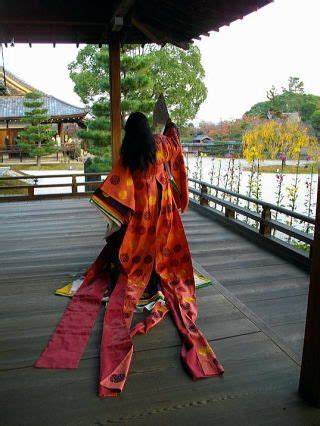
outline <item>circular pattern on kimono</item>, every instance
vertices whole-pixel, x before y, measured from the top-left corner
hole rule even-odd
[[[144,257],[144,262],[145,264],[149,264],[151,263],[153,259],[151,255],[148,255]]]
[[[126,199],[128,194],[126,190],[121,190],[118,195],[121,200],[122,200]]]
[[[171,251],[168,247],[164,247],[162,251],[162,253],[165,257],[169,257],[171,253]]]
[[[137,269],[134,273],[135,276],[139,277],[143,275],[143,270],[141,269]]]
[[[121,253],[120,256],[120,261],[124,263],[128,262],[129,260],[129,255],[126,253]]]
[[[194,283],[194,279],[186,279],[185,281],[184,279],[184,284],[190,286],[188,285],[193,285]]]
[[[171,204],[168,204],[166,207],[167,212],[170,213],[173,211],[173,208]]]
[[[190,255],[189,254],[185,254],[181,259],[181,262],[185,263],[189,263],[187,262],[191,261]]]
[[[115,374],[111,375],[110,380],[113,383],[119,383],[125,380],[126,375],[123,373],[118,373],[120,374]]]
[[[192,324],[187,328],[192,332],[196,332],[197,330],[196,326],[193,324]]]
[[[166,219],[165,219],[161,222],[161,226],[163,226],[165,228],[169,228],[171,227],[171,223],[170,220]]]
[[[135,189],[140,190],[142,190],[144,187],[144,183],[141,181],[137,181],[135,184]]]
[[[141,256],[137,256],[139,255],[135,256],[132,258],[132,263],[139,263],[141,260]]]
[[[179,284],[179,280],[172,280],[171,282],[170,280],[170,285],[175,286]]]
[[[177,267],[179,263],[177,259],[171,259],[169,263],[170,267]]]
[[[151,315],[153,318],[157,319],[161,318],[161,314],[158,312],[152,312]]]
[[[164,207],[161,207],[160,212],[162,214],[166,214],[167,210],[165,205]]]
[[[154,235],[156,232],[156,226],[150,226],[148,230],[149,235]]]
[[[165,270],[166,266],[164,263],[160,263],[157,265],[157,269],[159,272],[163,272]]]
[[[146,211],[145,213],[144,211],[143,218],[147,221],[151,220],[152,216],[150,211]]]
[[[117,175],[112,175],[110,178],[110,183],[114,185],[118,185],[120,181],[120,177]]]
[[[157,201],[157,197],[156,196],[150,195],[148,199],[147,197],[147,204],[148,202],[150,206],[154,206],[155,205]]]
[[[158,150],[156,153],[156,160],[158,161],[162,161],[164,160],[164,156],[162,152]]]
[[[181,244],[177,244],[173,247],[173,251],[176,253],[180,252],[182,249],[182,248]]]
[[[133,215],[134,218],[138,220],[141,220],[143,215],[144,214],[140,211],[135,211]]]
[[[186,310],[190,309],[190,306],[192,306],[188,303],[181,303],[181,305],[179,305],[183,308],[182,309]]]
[[[137,234],[142,235],[146,232],[146,228],[143,226],[141,225],[139,225],[135,227],[132,229],[132,233],[133,232]]]

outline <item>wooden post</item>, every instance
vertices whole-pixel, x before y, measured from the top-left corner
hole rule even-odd
[[[109,66],[110,88],[111,114],[111,128],[112,150],[112,164],[114,165],[119,158],[119,154],[121,143],[121,101],[120,78],[120,43],[117,35],[114,35],[112,39],[109,44]]]
[[[235,219],[235,211],[231,209],[226,207],[225,210],[225,216],[231,219]]]
[[[72,193],[74,196],[77,192],[77,181],[76,176],[72,176]]]
[[[32,185],[31,184],[28,188],[28,199],[33,199],[34,197],[34,186]]]
[[[58,134],[60,138],[60,140],[61,146],[64,142],[64,137],[63,122],[58,122]]]
[[[270,236],[271,234],[271,226],[265,223],[265,220],[271,220],[271,212],[270,208],[264,206],[262,212],[262,221],[260,222],[260,226],[259,233],[265,236]]]
[[[203,199],[203,194],[208,194],[208,189],[206,185],[202,185],[201,188],[200,205],[204,206],[208,206],[209,202],[208,199],[204,198]]]
[[[299,389],[299,393],[304,399],[320,408],[320,405],[320,319],[320,170],[318,170],[318,193],[316,215],[315,235],[313,245],[311,264],[310,286],[309,291],[304,342]]]

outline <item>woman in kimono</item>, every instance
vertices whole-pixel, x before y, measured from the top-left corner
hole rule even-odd
[[[177,127],[169,119],[163,135],[152,135],[147,119],[142,113],[137,112],[130,115],[127,121],[119,159],[106,179],[92,197],[92,202],[121,228],[107,239],[106,245],[96,260],[88,270],[82,283],[69,305],[48,344],[35,365],[40,368],[77,368],[96,318],[103,294],[108,290],[110,295],[105,316],[100,355],[99,397],[117,396],[122,391],[128,374],[133,352],[132,337],[138,333],[145,333],[160,322],[169,311],[182,338],[181,357],[191,376],[195,379],[223,374],[223,369],[206,339],[196,326],[197,308],[193,270],[189,249],[179,212],[183,213],[188,207],[188,191],[186,171]],[[166,302],[160,299],[154,303],[150,313],[143,321],[131,328],[132,317],[137,304],[147,290],[156,292],[160,289]]]

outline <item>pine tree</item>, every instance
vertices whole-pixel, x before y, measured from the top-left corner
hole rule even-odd
[[[95,156],[86,172],[105,171],[109,170],[111,166],[111,143],[110,120],[110,111],[109,102],[103,97],[102,97],[93,104],[91,112],[93,119],[87,121],[87,128],[79,130],[78,135],[88,143],[89,147],[89,152]]]
[[[104,171],[111,166],[111,148],[109,78],[108,73],[109,55],[107,46],[98,50],[95,46],[86,46],[83,50],[83,58],[90,59],[89,69],[86,69],[86,62],[81,62],[81,73],[78,73],[76,69],[80,59],[78,56],[77,61],[70,65],[71,73],[71,78],[75,81],[78,93],[82,94],[81,99],[88,104],[90,100],[94,100],[91,110],[92,119],[87,121],[87,129],[79,131],[79,136],[88,142],[90,153],[96,156],[88,171]],[[149,58],[141,55],[137,53],[137,47],[133,45],[127,45],[121,49],[121,116],[123,124],[130,112],[138,110],[150,115],[154,102],[151,98],[151,80],[146,71],[149,65]]]
[[[52,129],[50,124],[47,124],[51,117],[47,114],[47,109],[43,107],[43,96],[37,92],[31,92],[26,95],[24,102],[25,112],[23,122],[27,124],[25,128],[21,131],[19,133],[17,140],[17,144],[22,151],[32,157],[37,157],[37,165],[40,166],[41,162],[41,157],[56,152],[55,141],[52,139],[55,133]]]
[[[200,53],[198,48],[192,47],[189,52],[185,53],[174,47],[167,47],[160,49],[154,45],[143,47],[136,45],[126,45],[121,48],[121,112],[123,125],[130,112],[142,111],[150,118],[156,100],[160,93],[164,92],[171,117],[182,126],[190,119],[194,118],[201,103],[206,99],[206,89],[201,79],[205,75],[200,60]],[[70,75],[75,84],[75,91],[84,103],[92,106],[91,110],[92,120],[87,120],[87,130],[82,130],[79,135],[89,143],[89,151],[96,156],[95,163],[110,162],[111,143],[110,130],[110,117],[109,56],[107,47],[98,48],[97,46],[88,45],[79,51],[76,60],[69,65]],[[95,170],[92,164],[90,171],[102,171],[100,166]]]

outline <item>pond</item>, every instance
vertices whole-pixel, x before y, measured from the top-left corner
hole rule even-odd
[[[243,159],[234,159],[233,179],[231,179],[232,169],[232,161],[227,158],[215,158],[210,156],[204,157],[198,157],[194,155],[189,155],[186,159],[188,170],[188,176],[199,179],[230,190],[231,189],[244,195],[248,195],[249,191],[250,171],[250,165]],[[309,208],[309,195],[311,198],[311,216],[315,216],[315,210],[318,178],[315,166],[315,173],[312,178],[312,190],[310,195],[310,186],[311,178],[310,174],[298,174],[298,189],[295,210],[300,213],[308,214]],[[279,179],[276,173],[261,173],[259,198],[264,201],[276,204],[279,189],[278,187]],[[283,207],[291,209],[288,189],[295,184],[296,174],[284,174],[282,184],[282,197],[281,204]],[[268,165],[278,165],[280,170],[282,161],[272,160],[261,161],[261,166]],[[256,198],[256,191],[252,187],[251,197]],[[287,161],[288,166],[291,164],[296,165],[295,161]],[[301,167],[307,162],[302,160]]]

